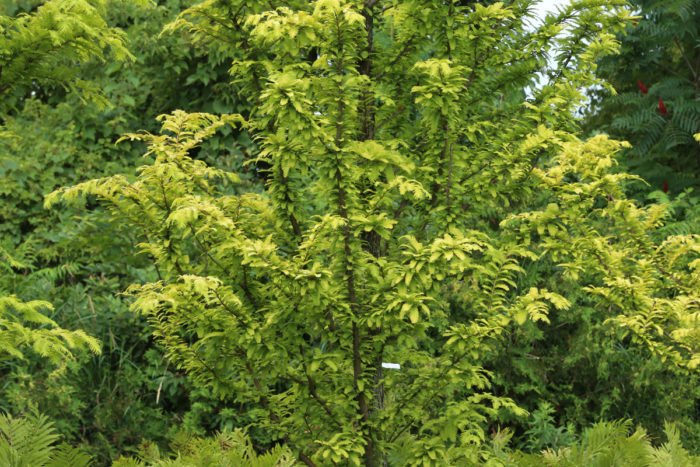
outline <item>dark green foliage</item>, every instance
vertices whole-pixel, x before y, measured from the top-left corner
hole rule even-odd
[[[543,420],[545,412],[538,410],[543,404],[548,407],[552,430],[561,430],[555,427],[573,426],[574,431],[580,431],[598,420],[630,418],[647,429],[655,437],[662,435],[665,421],[672,421],[680,427],[686,445],[695,453],[700,445],[700,387],[696,372],[676,372],[662,357],[650,355],[623,336],[623,330],[609,322],[610,312],[608,307],[595,307],[587,297],[566,281],[562,269],[545,261],[538,264],[529,264],[518,280],[522,287],[539,286],[555,290],[574,301],[570,309],[549,313],[550,324],[544,325],[529,323],[508,335],[505,345],[495,347],[494,352],[486,357],[498,393],[510,394],[519,405],[532,413],[539,413]],[[542,438],[525,434],[534,429],[532,420],[517,420],[506,418],[502,421],[514,429],[514,445],[523,448],[542,442]],[[460,287],[449,290],[455,317],[464,317],[459,311],[470,308]],[[661,230],[667,235],[674,231],[673,222]],[[558,435],[553,431],[539,430],[553,436]]]
[[[636,185],[635,192],[643,197],[646,192],[663,189],[665,181],[671,194],[677,194],[690,187],[697,193],[700,186],[700,143],[693,138],[700,130],[700,46],[700,2],[696,0],[630,0],[631,4],[639,19],[629,23],[625,35],[621,35],[621,54],[604,58],[600,61],[597,73],[614,87],[618,94],[614,95],[604,90],[591,90],[593,101],[586,118],[585,127],[590,132],[604,131],[619,139],[631,141],[632,146],[622,157],[622,168],[642,176],[651,186]],[[661,114],[658,99],[662,99],[669,113]],[[646,95],[640,89],[639,80],[649,90]]]
[[[527,441],[525,448],[531,452],[538,452],[548,448],[557,449],[561,447],[568,446],[572,444],[574,440],[574,436],[570,427],[556,426],[556,422],[552,416],[555,412],[554,408],[547,402],[542,402],[536,411],[532,412],[528,421],[529,428],[525,433],[525,438]]]

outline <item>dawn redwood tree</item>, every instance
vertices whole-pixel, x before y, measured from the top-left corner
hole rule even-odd
[[[242,56],[231,67],[254,107],[247,115],[188,114],[179,110],[162,118],[163,134],[135,133],[125,137],[148,142],[147,163],[133,176],[107,177],[60,190],[46,198],[49,206],[95,194],[111,207],[116,218],[142,232],[141,251],[155,258],[161,280],[130,287],[135,309],[149,316],[155,335],[180,369],[221,396],[245,403],[254,424],[288,445],[304,464],[452,465],[488,462],[489,450],[484,447],[487,424],[505,413],[524,414],[507,396],[491,392],[490,375],[480,363],[520,325],[546,326],[551,316],[577,305],[559,292],[539,286],[521,287],[517,280],[526,265],[553,261],[564,286],[606,313],[627,341],[659,354],[682,371],[697,366],[697,317],[700,239],[690,236],[669,238],[657,245],[650,234],[663,222],[664,208],[654,205],[644,208],[625,198],[621,184],[630,176],[610,173],[621,144],[601,136],[583,142],[576,137],[573,110],[581,101],[580,89],[594,84],[594,60],[617,49],[614,37],[628,17],[621,0],[579,0],[535,29],[529,25],[530,0],[484,6],[420,0],[333,0],[254,3],[230,0],[206,1],[183,13],[169,30],[193,32],[192,40],[238,48]],[[258,144],[257,163],[268,168],[265,192],[243,190],[237,175],[189,157],[192,151],[218,129],[229,125],[245,129]],[[459,286],[471,318],[460,321],[447,312],[446,288]]]

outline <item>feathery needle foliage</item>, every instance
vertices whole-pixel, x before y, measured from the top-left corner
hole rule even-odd
[[[192,31],[194,42],[236,46],[243,56],[232,64],[232,73],[254,105],[245,116],[177,112],[162,117],[162,134],[136,133],[125,137],[148,143],[148,162],[135,174],[106,177],[59,190],[46,198],[46,205],[59,207],[89,194],[100,198],[120,221],[141,232],[140,250],[154,258],[162,280],[129,287],[135,309],[146,315],[170,358],[194,380],[226,400],[240,401],[254,425],[288,446],[303,464],[450,465],[485,463],[493,456],[484,444],[488,422],[526,413],[507,396],[492,391],[491,374],[480,363],[521,326],[545,327],[556,314],[586,306],[602,311],[626,343],[663,357],[679,372],[692,371],[699,364],[697,323],[700,285],[700,237],[676,236],[657,242],[653,235],[666,216],[662,206],[641,207],[624,196],[623,184],[634,177],[610,172],[622,144],[601,136],[584,141],[577,138],[573,110],[581,101],[580,89],[596,83],[594,60],[618,49],[614,35],[630,17],[622,0],[577,0],[534,30],[525,27],[531,0],[483,5],[455,1],[339,0],[256,2],[207,0],[184,12],[170,29]],[[264,192],[244,189],[236,175],[192,157],[197,147],[217,130],[230,126],[249,133],[258,146],[256,162],[269,168]],[[554,262],[560,282],[523,287],[518,280],[526,265]],[[469,319],[455,319],[447,305],[446,288],[460,284]],[[536,72],[545,77],[542,85],[532,85]],[[551,69],[546,53],[558,51]]]
[[[86,467],[91,464],[89,457],[80,451],[65,444],[56,446],[55,442],[60,438],[49,420],[44,415],[28,415],[21,418],[13,418],[0,413],[0,465],[16,467]]]
[[[15,93],[25,94],[33,88],[36,92],[42,86],[58,85],[70,90],[79,90],[84,96],[104,105],[109,104],[90,83],[79,78],[77,63],[93,58],[105,59],[105,48],[109,47],[117,60],[122,60],[132,56],[125,47],[123,32],[107,26],[100,11],[105,6],[101,1],[91,2],[83,0],[50,0],[41,5],[34,14],[23,14],[15,18],[0,14],[0,94],[3,98],[0,108],[0,116],[8,111],[8,104],[13,102],[6,94]]]

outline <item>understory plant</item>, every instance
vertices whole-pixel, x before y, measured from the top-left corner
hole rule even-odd
[[[632,429],[631,421],[600,422],[586,429],[577,441],[569,446],[553,449],[547,449],[535,454],[525,454],[518,452],[503,453],[499,456],[505,465],[516,465],[520,467],[541,466],[575,467],[584,465],[589,466],[642,466],[646,467],[659,466],[696,466],[700,461],[700,457],[691,455],[681,444],[678,431],[674,425],[666,424],[664,431],[664,441],[658,440],[654,444],[643,428]],[[498,442],[502,443],[509,438],[510,434],[504,431],[495,438],[501,438]]]
[[[63,329],[44,313],[53,309],[49,303],[36,300],[28,302],[24,302],[13,296],[0,296],[0,363],[10,358],[24,359],[23,351],[26,347],[54,363],[58,363],[75,358],[73,352],[77,350],[89,349],[92,353],[100,353],[100,345],[98,340],[89,336],[81,330],[71,331]]]
[[[656,240],[652,235],[665,219],[664,206],[641,206],[625,197],[623,185],[631,176],[611,172],[622,144],[600,135],[585,142],[577,137],[573,111],[581,100],[580,89],[595,84],[594,60],[617,50],[614,35],[629,17],[621,0],[578,0],[534,29],[529,24],[530,0],[484,5],[456,1],[332,0],[257,3],[209,0],[185,11],[170,30],[192,32],[192,41],[219,41],[237,46],[242,56],[232,64],[232,73],[253,105],[245,115],[174,112],[160,117],[162,134],[132,133],[124,138],[146,142],[148,162],[135,173],[97,179],[52,193],[45,203],[58,209],[87,195],[95,196],[113,212],[116,221],[139,232],[138,250],[153,258],[160,280],[132,285],[127,291],[178,369],[222,398],[235,399],[254,427],[284,444],[306,465],[458,465],[486,463],[495,456],[485,442],[490,422],[526,414],[506,393],[496,393],[484,361],[523,327],[545,328],[554,316],[587,307],[600,313],[622,342],[663,359],[680,373],[697,367],[700,239],[689,234]],[[194,158],[197,148],[218,130],[231,126],[248,132],[257,145],[256,163],[266,171],[265,192],[244,189],[237,174]],[[550,267],[562,278],[558,283],[525,285],[518,277],[534,263]],[[449,307],[447,291],[458,287],[464,304],[458,315]]]
[[[14,418],[0,413],[0,463],[7,466],[60,467],[83,467],[92,464],[89,456],[77,449],[66,444],[56,444],[60,437],[47,417],[39,414],[27,414],[22,417]]]
[[[246,467],[289,467],[297,464],[294,457],[287,447],[278,445],[266,452],[258,453],[246,433],[239,429],[232,431],[225,431],[208,438],[202,438],[182,433],[177,434],[169,449],[176,454],[174,458],[161,452],[157,445],[145,441],[140,447],[138,457],[121,458],[112,464],[113,467],[143,467],[148,466],[177,467],[226,465]]]

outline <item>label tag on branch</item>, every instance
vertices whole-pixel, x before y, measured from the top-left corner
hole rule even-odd
[[[390,363],[382,362],[381,366],[384,368],[391,369],[400,369],[400,364],[396,363]]]

